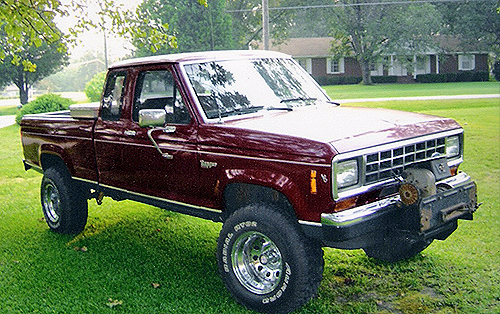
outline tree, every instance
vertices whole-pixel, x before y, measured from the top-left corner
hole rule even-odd
[[[372,84],[370,73],[371,66],[388,54],[396,54],[402,56],[412,56],[419,53],[423,53],[435,46],[434,41],[435,34],[439,32],[441,25],[441,16],[431,3],[423,3],[401,4],[397,2],[382,5],[374,0],[363,2],[359,0],[340,0],[342,5],[331,10],[332,15],[331,26],[334,39],[332,49],[335,56],[340,57],[353,55],[361,65],[363,84]],[[401,58],[402,61],[409,58]]]
[[[20,103],[23,105],[28,102],[28,91],[34,84],[45,77],[58,71],[67,64],[68,56],[66,51],[60,49],[62,43],[58,42],[54,42],[50,44],[43,42],[38,46],[25,44],[11,50],[4,49],[5,56],[3,61],[0,65],[0,87],[13,83],[19,88]],[[5,42],[7,40],[1,32],[3,39],[0,39],[0,44],[4,47],[10,47]],[[26,69],[26,63],[29,63],[28,69]],[[24,42],[29,42],[29,37]]]
[[[230,49],[235,47],[232,37],[231,30],[232,26],[230,16],[224,12],[225,8],[226,0],[216,0],[210,1],[206,7],[198,4],[192,0],[145,0],[137,10],[137,16],[138,20],[152,20],[168,29],[171,34],[175,35],[176,40],[174,45],[153,46],[149,37],[144,37],[139,31],[133,36],[132,41],[136,49],[135,56],[143,56],[157,54],[171,53],[175,49],[176,52]],[[138,27],[146,31],[148,28],[144,25],[139,24]]]
[[[9,55],[19,59],[19,56],[15,54],[15,47],[21,47],[32,46],[39,47],[44,43],[50,45],[57,42],[60,50],[65,50],[67,45],[61,40],[63,36],[59,29],[55,26],[54,19],[57,16],[63,16],[67,14],[60,1],[46,0],[31,1],[27,0],[0,0],[0,27],[5,35],[4,43],[0,49],[0,61]],[[32,65],[26,60],[22,60],[27,71]]]
[[[32,46],[39,47],[44,43],[51,45],[57,42],[61,51],[66,51],[68,43],[74,41],[77,34],[90,27],[102,27],[107,22],[110,30],[118,34],[135,38],[148,38],[153,50],[160,46],[167,45],[175,46],[175,37],[168,33],[168,27],[148,18],[148,16],[142,16],[140,21],[136,13],[124,9],[112,0],[72,0],[68,1],[56,0],[0,0],[0,27],[6,35],[4,39],[5,45],[0,48],[0,62],[7,56],[6,51],[19,60],[19,55],[13,53],[13,48]],[[70,34],[62,34],[55,24],[54,18],[68,16],[70,11],[75,13],[80,23],[70,30]],[[101,9],[98,13],[100,20],[96,22],[88,20],[86,8],[88,1],[94,1],[98,3]],[[190,0],[206,8],[208,0]],[[26,60],[20,60],[28,71],[34,67]]]
[[[445,27],[443,31],[444,34],[452,35],[460,38],[459,46],[465,51],[473,47],[474,50],[480,50],[494,52],[498,58],[500,55],[500,1],[469,1],[457,3],[443,3],[436,6],[443,16]]]
[[[233,29],[233,36],[239,48],[246,49],[254,42],[260,42],[262,37],[262,0],[227,0],[227,12],[231,14]],[[301,12],[292,8],[309,3],[303,0],[269,0],[269,6],[271,9],[269,13],[269,20],[270,36],[274,44],[280,44],[290,37],[290,31],[298,25],[295,22],[295,17]]]

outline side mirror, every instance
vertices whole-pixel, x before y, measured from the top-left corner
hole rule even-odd
[[[166,111],[163,109],[143,109],[139,111],[139,124],[141,127],[156,126],[164,126],[166,122]]]

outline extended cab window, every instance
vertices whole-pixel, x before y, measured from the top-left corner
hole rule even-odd
[[[126,77],[127,76],[126,72],[115,72],[109,74],[107,79],[105,92],[104,92],[102,105],[101,116],[103,120],[117,120],[120,118],[123,105],[123,99],[125,95]]]
[[[139,74],[135,91],[133,114],[133,120],[137,122],[139,115],[139,111],[145,109],[162,109],[166,111],[166,124],[190,124],[191,118],[172,75],[168,70],[158,70],[156,71],[146,71]]]

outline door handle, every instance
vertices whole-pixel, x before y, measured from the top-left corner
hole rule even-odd
[[[137,132],[134,130],[125,130],[124,133],[124,135],[129,136],[136,136]]]
[[[166,133],[170,133],[171,132],[165,132],[165,130],[166,129],[150,129],[147,133],[147,135],[150,140],[153,144],[154,146],[157,150],[162,156],[164,158],[169,159],[167,160],[172,160],[174,156],[172,154],[164,153],[162,151],[158,144],[154,139],[151,134],[155,131],[160,131],[162,130]],[[175,128],[174,131],[175,133]]]

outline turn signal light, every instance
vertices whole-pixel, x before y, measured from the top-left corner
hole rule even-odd
[[[317,171],[315,170],[311,170],[310,177],[310,190],[311,194],[317,194],[317,181],[316,179],[317,175]]]
[[[358,199],[357,195],[356,197],[354,197],[346,199],[336,202],[334,209],[334,212],[338,212],[352,208],[354,208],[356,205]]]

